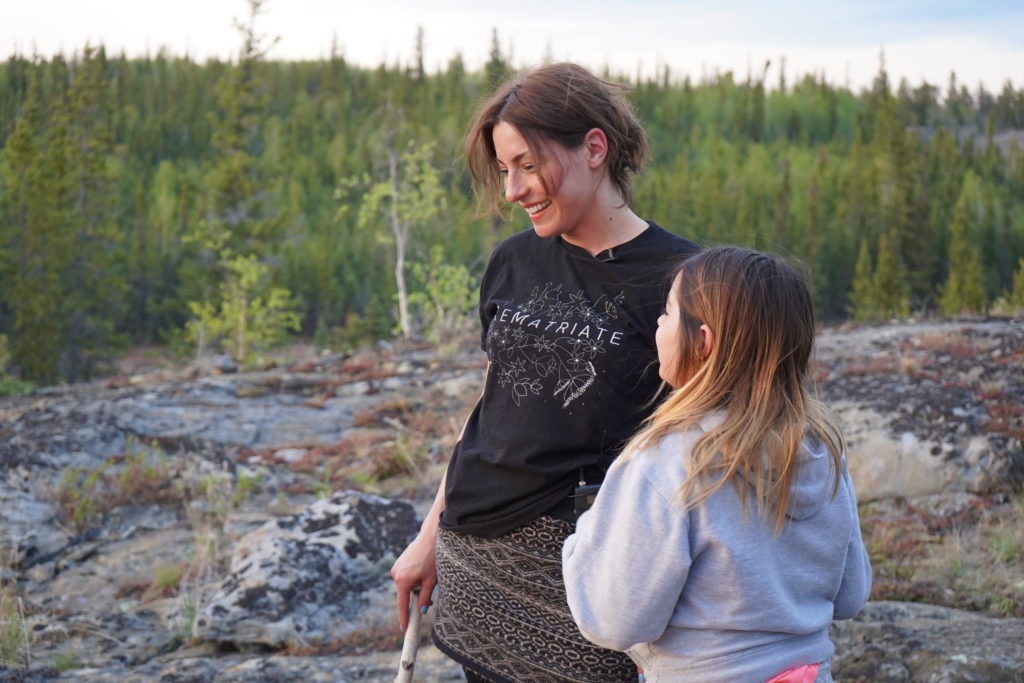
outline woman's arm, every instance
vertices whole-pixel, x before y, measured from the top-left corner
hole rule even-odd
[[[397,589],[397,605],[401,630],[406,630],[409,615],[410,593],[418,586],[420,590],[417,608],[422,610],[432,604],[432,593],[437,582],[436,569],[436,540],[440,516],[445,507],[445,498],[446,472],[441,481],[433,503],[421,526],[419,533],[393,565],[390,572]]]
[[[420,588],[419,598],[417,608],[422,611],[432,604],[432,593],[437,582],[436,567],[436,542],[440,517],[445,508],[447,469],[442,477],[434,501],[421,526],[419,533],[393,565],[390,573],[397,590],[397,606],[401,628],[404,632],[407,626],[410,594],[416,587]],[[463,439],[468,421],[468,417],[459,436],[459,440]],[[484,377],[485,388],[490,366],[489,362]]]

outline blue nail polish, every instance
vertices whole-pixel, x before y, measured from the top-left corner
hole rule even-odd
[[[424,606],[420,608],[421,614],[425,615],[426,613],[427,615],[428,607],[429,606]]]
[[[638,683],[645,683],[645,676],[643,673],[639,673],[641,674],[638,674]]]

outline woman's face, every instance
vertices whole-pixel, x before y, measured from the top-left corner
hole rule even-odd
[[[681,273],[674,278],[662,315],[657,320],[656,342],[659,364],[659,376],[673,388],[677,388],[683,384],[680,376],[680,352],[683,341],[681,334],[681,314],[677,303],[681,284]]]
[[[506,200],[517,204],[526,211],[537,234],[543,237],[562,235],[574,242],[572,238],[586,218],[588,210],[594,206],[599,177],[587,163],[586,144],[572,150],[552,140],[545,144],[544,158],[537,158],[532,154],[526,141],[514,125],[500,121],[493,129],[492,135],[497,163],[502,174]],[[550,195],[541,182],[542,171],[548,183]]]

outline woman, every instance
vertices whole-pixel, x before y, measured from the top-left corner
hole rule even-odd
[[[404,630],[410,591],[420,588],[419,607],[425,613],[435,584],[441,586],[433,634],[437,646],[465,667],[469,680],[635,681],[635,668],[625,655],[596,647],[581,637],[568,610],[561,575],[561,544],[575,527],[574,492],[579,483],[595,484],[649,411],[661,385],[656,370],[655,332],[670,267],[699,247],[637,216],[629,207],[632,178],[649,155],[645,135],[618,88],[576,65],[562,63],[540,67],[501,87],[478,112],[466,142],[466,160],[476,190],[499,210],[499,193],[526,212],[534,228],[515,235],[495,247],[481,284],[482,343],[490,361],[482,395],[466,424],[432,508],[419,534],[393,566],[400,618]]]

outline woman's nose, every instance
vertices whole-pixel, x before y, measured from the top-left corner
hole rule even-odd
[[[510,170],[505,174],[504,183],[505,197],[508,202],[515,202],[522,198],[526,193],[526,187],[522,180],[521,175]]]

